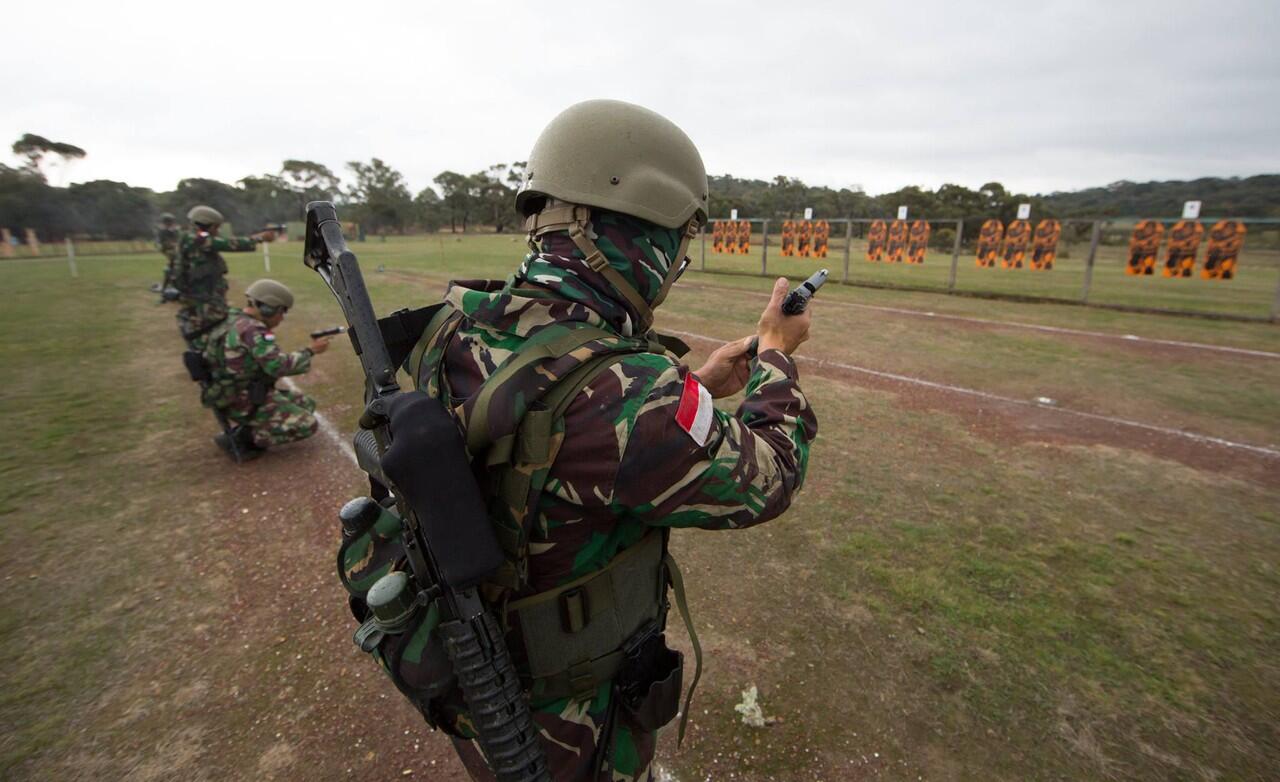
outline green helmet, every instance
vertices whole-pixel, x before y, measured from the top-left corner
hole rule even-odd
[[[208,225],[219,225],[224,222],[224,217],[218,210],[206,205],[198,205],[191,208],[187,214],[187,218],[193,223]]]
[[[270,316],[276,309],[287,309],[293,306],[294,296],[287,286],[275,280],[264,278],[256,281],[249,285],[245,292],[246,297],[261,310],[268,308],[272,311],[262,313]]]
[[[606,209],[638,217],[667,228],[682,228],[696,215],[700,224],[706,221],[708,205],[708,184],[704,165],[696,146],[678,126],[655,112],[633,104],[614,100],[592,100],[575,104],[557,115],[538,137],[528,159],[525,178],[517,197],[517,208],[527,217],[550,197],[566,203]]]
[[[176,222],[176,218],[173,214],[168,212],[165,212],[160,215],[161,222],[166,223],[171,223]]]

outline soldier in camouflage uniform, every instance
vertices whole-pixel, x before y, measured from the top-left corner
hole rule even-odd
[[[527,582],[512,600],[553,589],[601,570],[656,528],[732,529],[757,525],[784,512],[801,486],[817,424],[790,354],[808,337],[809,313],[789,318],[779,311],[788,283],[779,278],[758,326],[758,357],[749,358],[750,336],[723,346],[695,371],[658,347],[621,357],[588,382],[564,413],[561,445],[541,494],[527,546]],[[419,388],[446,401],[466,431],[481,384],[519,348],[546,328],[589,324],[621,339],[649,335],[653,312],[683,268],[689,240],[706,220],[707,181],[701,158],[686,134],[666,119],[641,107],[614,101],[591,101],[569,108],[552,122],[535,144],[517,206],[529,219],[531,252],[511,280],[452,282],[445,301],[461,318],[424,342],[415,380]],[[582,697],[530,697],[554,780],[651,780],[656,733],[638,729],[618,716],[613,689],[606,680]],[[489,775],[463,711],[437,710],[434,721],[450,733],[465,764],[478,780]],[[713,408],[712,399],[732,396],[745,388],[745,397],[734,414]],[[502,415],[494,403],[485,416]]]
[[[171,301],[172,291],[176,293],[175,282],[175,266],[178,254],[178,247],[180,235],[176,220],[173,214],[166,212],[161,215],[161,224],[157,227],[155,243],[158,250],[165,256],[167,261],[160,286],[155,291],[162,294],[162,301]]]
[[[179,293],[180,312],[176,316],[184,339],[197,351],[203,348],[207,333],[228,316],[226,272],[227,266],[220,253],[248,251],[255,249],[257,239],[253,237],[224,238],[217,235],[220,226],[224,220],[222,214],[211,207],[201,205],[193,208],[187,213],[193,230],[181,234],[178,241],[178,252],[175,268],[175,286]]]
[[[260,279],[246,289],[247,302],[244,310],[235,310],[209,333],[204,356],[213,378],[203,400],[206,405],[220,408],[238,428],[236,434],[241,449],[251,459],[269,447],[305,439],[316,433],[315,400],[296,391],[276,388],[275,384],[280,378],[308,373],[314,355],[325,352],[329,345],[329,337],[313,338],[307,348],[287,353],[281,350],[271,330],[278,326],[293,303],[293,295],[285,285],[270,279]],[[216,438],[222,448],[229,449],[223,434]]]

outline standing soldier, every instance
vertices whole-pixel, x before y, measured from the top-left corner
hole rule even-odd
[[[817,424],[790,354],[808,337],[810,313],[787,317],[781,310],[788,282],[779,278],[754,335],[723,345],[694,371],[664,347],[674,342],[651,331],[654,313],[687,263],[687,247],[707,217],[707,179],[699,151],[681,129],[655,112],[619,101],[597,100],[574,105],[555,118],[536,141],[517,200],[533,251],[510,280],[454,282],[406,365],[417,388],[443,401],[457,418],[479,471],[507,563],[485,586],[490,607],[505,612],[504,626],[554,780],[649,780],[657,729],[676,715],[680,693],[679,657],[663,642],[668,583],[688,624],[681,578],[666,546],[672,528],[732,529],[760,524],[785,512],[802,484]],[[411,675],[442,655],[437,636],[412,656],[386,641],[379,658],[432,724],[452,734],[457,750],[474,777],[488,778],[471,719],[446,678]],[[745,390],[736,413],[717,410],[712,401]]]
[[[304,374],[309,371],[313,356],[325,352],[329,345],[329,337],[313,338],[308,347],[287,354],[280,349],[271,330],[281,323],[294,300],[291,290],[272,279],[259,279],[246,289],[246,308],[233,312],[209,332],[204,356],[212,377],[203,400],[207,406],[221,408],[236,426],[235,435],[241,454],[253,459],[270,446],[303,440],[313,435],[317,428],[314,400],[298,392],[274,387],[276,381],[287,376]],[[214,439],[230,454],[230,445],[225,434]]]
[[[175,300],[177,296],[177,290],[175,286],[175,266],[178,254],[178,248],[180,235],[175,216],[170,213],[166,212],[161,215],[161,224],[157,226],[155,243],[158,250],[166,257],[167,263],[163,275],[162,282],[157,290],[162,296],[162,302]]]
[[[217,235],[220,226],[224,221],[222,214],[212,207],[199,205],[192,208],[187,215],[192,225],[192,232],[180,234],[175,279],[181,307],[177,318],[183,338],[196,350],[203,349],[207,333],[228,316],[226,272],[228,267],[220,252],[252,251],[256,245],[257,237],[240,237],[224,238]]]

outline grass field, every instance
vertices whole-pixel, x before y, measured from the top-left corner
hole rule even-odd
[[[813,339],[800,350],[802,381],[821,421],[807,485],[788,515],[750,531],[674,535],[708,661],[684,750],[664,733],[658,760],[672,779],[1100,779],[1271,780],[1280,764],[1280,327],[829,285],[815,304]],[[162,267],[158,254],[84,259],[74,280],[60,262],[0,262],[10,285],[0,317],[0,567],[0,648],[9,664],[0,676],[0,779],[464,779],[459,764],[348,640],[353,629],[333,569],[337,506],[359,491],[359,474],[325,435],[234,468],[212,446],[213,422],[181,369],[172,312],[145,289]],[[380,312],[436,299],[447,279],[506,276],[525,251],[513,238],[440,236],[356,245]],[[695,365],[717,343],[752,331],[769,279],[691,272],[660,311],[659,327],[686,335]],[[339,322],[337,307],[291,244],[272,246],[273,275],[293,287],[300,301],[277,334],[285,347],[302,345],[307,330]],[[361,381],[355,356],[340,342],[299,383],[346,438],[359,414]],[[1268,307],[1277,269],[1250,278],[1247,265],[1240,279],[1196,295],[1215,306]],[[1054,273],[979,271],[962,257],[961,277],[1072,289],[1076,249]],[[1095,295],[1134,284],[1165,303],[1203,281],[1109,279],[1099,268]],[[748,729],[732,708],[754,683],[772,727]],[[233,292],[263,273],[260,254],[229,255]],[[850,271],[945,276],[944,255],[917,269],[873,267],[855,253]],[[812,261],[773,264],[769,266],[807,275]],[[754,260],[707,257],[714,269]]]

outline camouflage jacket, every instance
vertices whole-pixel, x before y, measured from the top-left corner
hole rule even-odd
[[[535,529],[530,531],[529,592],[545,591],[599,569],[653,526],[717,529],[747,527],[774,518],[787,508],[803,481],[810,444],[817,431],[816,417],[799,387],[795,362],[779,351],[763,351],[753,366],[745,398],[735,413],[712,408],[710,397],[688,368],[670,355],[638,352],[612,365],[591,381],[568,408],[563,423],[564,440],[541,498]],[[444,349],[443,384],[434,376],[419,378],[421,387],[435,397],[447,396],[451,407],[462,412],[483,381],[530,336],[550,324],[579,321],[608,330],[611,326],[591,308],[538,289],[513,288],[500,282],[453,282],[445,299],[467,317],[446,346],[428,345],[428,351]]]
[[[226,281],[227,265],[220,253],[248,251],[255,248],[255,240],[245,237],[225,238],[198,230],[193,233],[182,233],[178,240],[178,252],[176,264],[175,284],[183,299],[194,301],[225,298],[227,287]]]
[[[155,243],[158,250],[168,258],[171,262],[177,259],[180,235],[178,228],[169,228],[161,226],[157,230]]]
[[[281,377],[304,374],[309,371],[313,354],[309,348],[287,353],[281,350],[273,334],[263,322],[234,308],[226,319],[210,333],[204,355],[212,373],[212,381],[204,399],[207,404],[217,407],[248,410],[257,405],[251,397],[254,385],[268,389]]]

